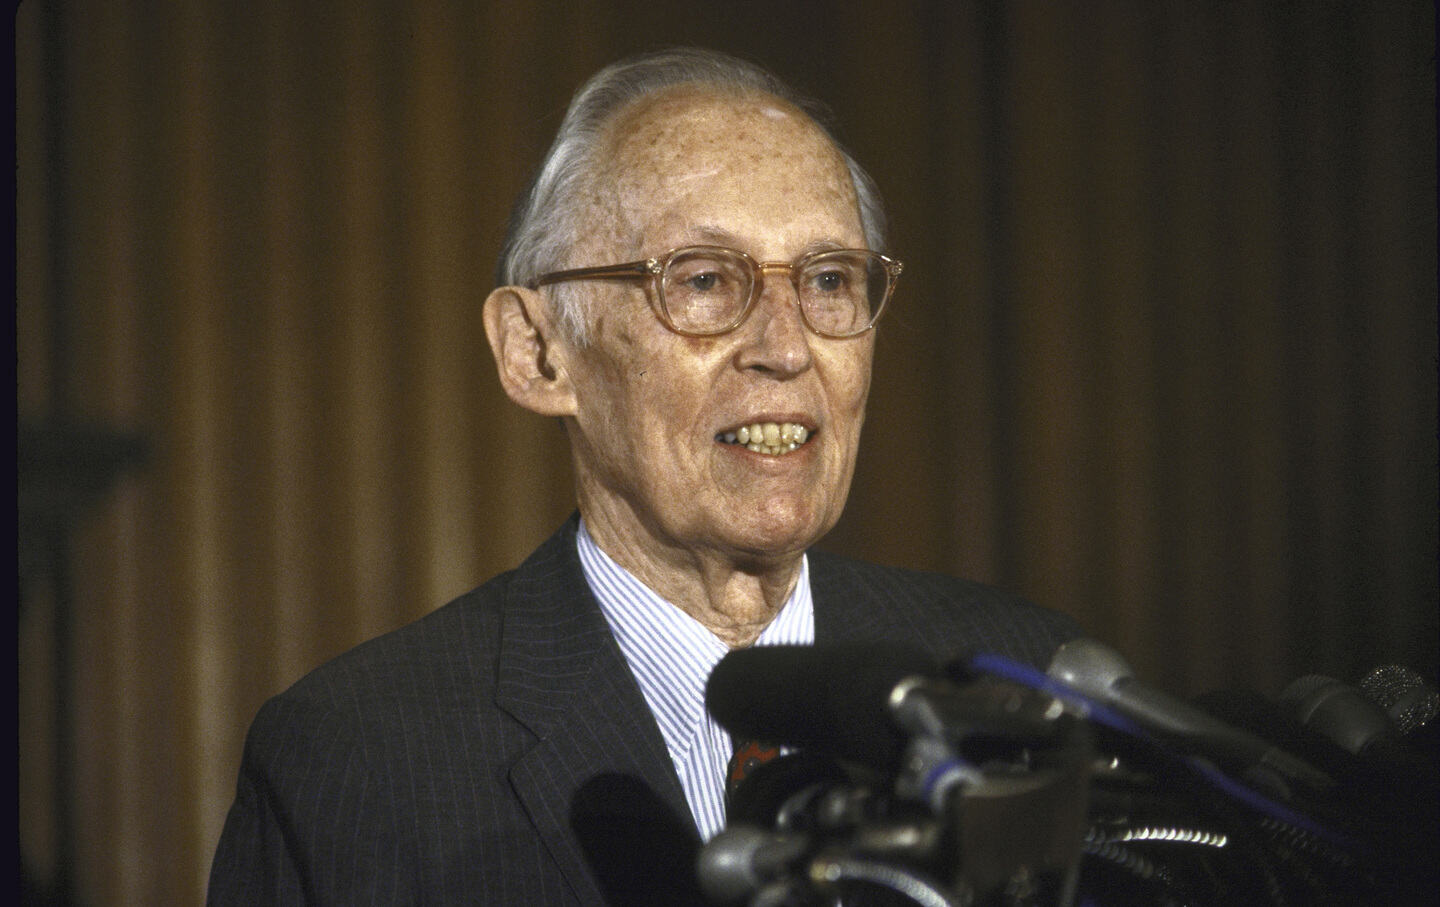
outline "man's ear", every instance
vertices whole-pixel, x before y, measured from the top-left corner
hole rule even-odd
[[[508,396],[520,406],[543,415],[561,416],[573,414],[575,410],[575,396],[565,361],[566,346],[551,322],[547,302],[536,290],[507,285],[494,290],[483,304],[483,318],[486,334],[495,358],[500,381]]]

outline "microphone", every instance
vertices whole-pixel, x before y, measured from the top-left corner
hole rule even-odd
[[[751,825],[740,824],[730,826],[711,839],[701,850],[697,864],[697,875],[701,889],[711,902],[727,905],[745,903],[751,895],[786,875],[809,853],[810,842],[807,836],[780,832],[768,832]]]
[[[887,700],[900,681],[913,676],[938,676],[938,668],[933,659],[912,647],[896,644],[848,643],[817,646],[759,646],[728,652],[713,670],[706,687],[706,706],[719,724],[733,735],[798,748],[818,751],[883,769],[893,768],[902,755],[905,739],[886,707]]]
[[[1250,769],[1263,768],[1279,774],[1284,780],[1298,781],[1315,788],[1330,788],[1334,781],[1322,771],[1264,739],[1227,724],[1178,698],[1147,686],[1135,678],[1129,665],[1112,649],[1096,641],[1081,638],[1060,645],[1048,668],[1048,676],[1098,701],[1174,743],[1188,745],[1198,755],[1214,757]]]
[[[1398,728],[1381,707],[1352,686],[1322,675],[1307,675],[1291,683],[1280,695],[1280,702],[1289,708],[1302,725],[1321,734],[1352,754],[1362,756],[1372,750],[1395,743],[1399,736]]]
[[[1426,746],[1425,731],[1436,710],[1435,694],[1413,670],[1397,666],[1382,666],[1361,681],[1362,691],[1332,678],[1316,675],[1299,678],[1282,693],[1282,702],[1289,706],[1301,724],[1354,757],[1346,772],[1339,774],[1352,820],[1365,832],[1374,854],[1405,894],[1424,892],[1424,899],[1432,899],[1440,878],[1433,856],[1440,841],[1440,776],[1436,776],[1434,747]]]
[[[829,862],[861,854],[873,860],[897,860],[903,864],[930,864],[951,853],[941,845],[947,840],[936,823],[928,822],[883,791],[890,782],[877,773],[871,782],[864,767],[847,767],[834,757],[805,751],[788,753],[758,767],[737,786],[727,807],[727,828],[702,847],[696,874],[704,891],[714,903],[782,906],[817,903],[814,885],[832,885],[840,880],[829,875]],[[816,874],[824,866],[823,883]]]
[[[1391,810],[1403,813],[1418,805],[1432,808],[1440,798],[1440,784],[1435,773],[1435,755],[1414,732],[1406,736],[1391,716],[1397,709],[1410,725],[1429,710],[1424,701],[1429,689],[1420,681],[1414,687],[1407,683],[1391,704],[1390,714],[1382,705],[1353,687],[1329,677],[1310,675],[1296,680],[1282,693],[1281,701],[1290,708],[1301,725],[1354,756],[1345,779],[1371,802],[1387,801]],[[1388,674],[1409,669],[1376,669]]]
[[[1231,726],[1271,741],[1276,746],[1315,767],[1340,784],[1353,769],[1357,760],[1355,756],[1324,735],[1303,725],[1282,702],[1253,690],[1243,689],[1223,689],[1208,692],[1196,697],[1193,703],[1215,718]]]
[[[803,904],[904,903],[932,907],[961,907],[972,903],[972,899],[959,899],[922,871],[869,854],[840,847],[809,854],[809,842],[802,836],[770,833],[746,825],[723,830],[703,850],[696,869],[702,890],[711,902],[732,907],[792,907]]]
[[[847,811],[838,812],[829,804],[835,791],[860,790],[854,785],[857,780],[835,758],[808,751],[787,753],[757,767],[741,781],[730,796],[726,811],[728,824],[750,824],[793,832],[827,832],[862,820]],[[822,804],[829,808],[816,810]]]
[[[927,736],[958,744],[983,738],[1013,744],[1051,741],[1061,733],[1062,709],[1051,699],[992,683],[952,684],[929,657],[906,646],[868,643],[813,646],[763,646],[729,652],[716,666],[707,684],[706,703],[716,720],[734,735],[825,753],[882,769],[896,767],[911,736]]]
[[[1428,760],[1432,769],[1440,758],[1440,723],[1434,720],[1440,712],[1440,694],[1413,669],[1397,665],[1384,665],[1376,668],[1359,682],[1359,688],[1383,709],[1395,724],[1397,730],[1413,751]]]
[[[1172,737],[1191,738],[1225,734],[1230,728],[1202,711],[1173,696],[1146,686],[1135,678],[1131,668],[1116,651],[1093,639],[1075,639],[1061,645],[1053,656],[1047,671],[1049,676],[1117,710],[1140,723],[1148,729]]]
[[[1400,665],[1385,665],[1376,668],[1359,682],[1359,688],[1387,713],[1401,734],[1408,737],[1428,725],[1440,711],[1440,694],[1426,683],[1418,672]]]

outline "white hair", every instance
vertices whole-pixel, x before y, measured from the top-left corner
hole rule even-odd
[[[589,212],[586,189],[605,163],[600,157],[604,129],[619,112],[641,98],[681,85],[695,85],[735,94],[766,94],[781,99],[807,114],[842,154],[856,191],[862,229],[869,248],[884,251],[885,215],[877,187],[865,171],[839,143],[825,123],[824,109],[761,67],[741,59],[704,49],[680,48],[631,57],[604,68],[585,83],[575,94],[554,140],[528,190],[517,201],[498,264],[497,280],[500,285],[526,285],[543,274],[574,265],[566,259],[588,228],[583,219]],[[550,298],[562,329],[573,342],[585,344],[588,331],[588,294],[570,283],[551,286]]]

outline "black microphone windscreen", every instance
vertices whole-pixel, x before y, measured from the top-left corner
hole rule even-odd
[[[880,767],[893,765],[901,754],[904,738],[892,720],[886,703],[893,688],[909,676],[940,676],[935,660],[917,649],[899,644],[850,643],[809,646],[758,646],[729,652],[717,665],[707,684],[706,704],[714,718],[734,736],[762,740],[772,744],[810,749]]]

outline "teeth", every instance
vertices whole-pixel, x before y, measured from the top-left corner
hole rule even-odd
[[[788,453],[803,445],[810,437],[810,431],[803,426],[795,423],[782,423],[766,422],[743,426],[732,432],[721,433],[716,439],[728,444],[737,444],[755,452],[773,455]]]

